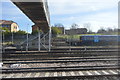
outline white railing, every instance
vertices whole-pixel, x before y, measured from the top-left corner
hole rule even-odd
[[[50,16],[48,8],[47,0],[42,0],[45,13],[47,20],[49,27],[50,25]]]

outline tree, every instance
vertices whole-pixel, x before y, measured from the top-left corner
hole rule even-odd
[[[109,33],[113,33],[111,32],[115,31],[111,28],[107,28],[107,32]]]
[[[90,30],[91,24],[92,23],[84,23],[84,28],[87,28],[89,32],[90,31],[92,30]]]
[[[78,24],[74,23],[71,25],[72,30],[73,29],[77,29],[79,27]]]
[[[64,25],[60,23],[57,23],[56,25],[55,23],[53,27],[58,27],[54,29],[57,30],[57,34],[64,34],[65,32]],[[54,31],[52,32],[56,34],[56,32]]]
[[[94,32],[90,30],[89,30],[88,34],[95,34],[95,32]]]
[[[4,32],[3,32],[5,36],[7,36],[11,35],[11,33],[9,29],[5,27],[0,27],[1,30],[4,30]]]
[[[116,28],[114,28],[114,32],[120,32],[120,29]]]
[[[32,35],[37,34],[38,34],[38,30],[34,30],[34,32],[33,30],[31,34],[34,34]]]
[[[5,32],[10,32],[8,28],[4,27],[0,27],[1,30],[5,30]]]
[[[60,29],[57,27],[51,27],[52,31],[52,34],[56,34],[54,35],[61,34],[62,33],[61,29]]]
[[[17,35],[23,35],[27,34],[27,32],[22,30],[18,30],[20,31],[14,33]]]
[[[42,33],[42,30],[36,30],[32,31],[31,35],[32,34],[35,35],[33,34],[38,34],[39,31]]]
[[[108,32],[104,29],[102,28],[98,30],[97,33],[104,33]]]
[[[64,25],[60,23],[58,23],[53,26],[55,27],[64,27]]]

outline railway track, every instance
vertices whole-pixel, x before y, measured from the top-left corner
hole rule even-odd
[[[102,62],[109,61],[118,61],[118,59],[94,59],[90,60],[64,60],[60,61],[62,60],[59,60],[55,61],[57,60],[51,61],[23,61],[25,62],[21,61],[17,61],[19,62],[14,61],[10,62],[2,62],[5,64],[17,64],[15,63],[19,64],[23,64],[36,63],[62,63],[75,62],[100,62],[104,61]]]
[[[93,55],[94,56],[105,55],[103,56],[107,55],[105,56],[109,55],[113,55],[111,56],[116,55],[117,56],[118,55],[118,51],[112,50],[107,51],[109,50],[105,51],[107,50],[103,51],[100,50],[99,52],[99,50],[95,51],[97,50],[93,51],[95,50],[91,51],[92,50],[88,51],[67,51],[63,52],[65,51],[61,52],[63,51],[58,52],[60,51],[46,52],[28,52],[20,53],[22,52],[10,53],[5,53],[1,56],[4,58],[9,58],[9,57],[13,58],[11,57],[16,58],[14,57],[18,58],[16,57],[20,58],[18,57],[24,58],[29,57],[33,58],[31,57],[45,57],[49,56],[54,57],[75,57],[80,56],[78,57],[83,56],[92,56]]]
[[[7,61],[9,60],[5,61],[2,62],[6,65],[17,64],[23,65],[22,64],[30,65],[34,65],[32,66],[37,65],[35,69],[53,68],[53,69],[57,70],[57,68],[76,68],[78,70],[77,68],[86,67],[90,67],[90,66],[93,68],[94,67],[102,67],[100,66],[106,67],[106,66],[108,67],[119,66],[117,65],[119,59],[117,58],[119,57],[96,57],[98,58],[92,57],[91,58],[85,57],[87,58],[83,57],[81,58],[77,58],[69,57],[71,58],[66,58],[60,59],[62,58],[58,59],[40,59],[35,61],[34,59],[34,61],[30,60],[23,61],[22,59],[22,61],[16,60],[18,61],[11,60],[13,61]],[[92,66],[90,65],[88,66],[80,66],[84,63],[85,64],[91,64],[96,66]],[[18,70],[21,69],[26,69],[26,68],[18,68]],[[115,65],[110,65],[110,63],[113,64]],[[4,69],[6,70],[10,70],[10,69]],[[44,65],[44,67],[40,66],[43,65]],[[109,65],[104,65],[107,64]],[[27,70],[28,69],[30,68],[27,68]],[[12,70],[14,69],[11,69],[11,71]],[[116,64],[114,64],[115,62]],[[99,63],[101,64],[98,64]],[[50,67],[47,67],[48,66]]]
[[[77,58],[79,57],[75,58],[72,57],[68,58],[62,58],[64,59],[59,58],[58,60],[58,58],[54,59],[56,58],[52,59],[47,59],[49,58],[43,59],[38,59],[24,60],[26,59],[22,60],[17,60],[11,59],[13,60],[7,59],[9,60],[3,60],[3,63],[8,64],[12,64],[19,63],[23,64],[36,63],[61,63],[74,62],[95,62],[108,61],[118,61],[120,58],[120,57],[96,57],[98,58],[92,57],[83,57]],[[33,62],[33,60],[34,60],[34,61]]]
[[[77,52],[75,53],[82,52],[108,52],[106,51],[110,52],[110,51],[114,52],[118,52],[120,50],[116,49],[112,49],[114,50],[108,49],[104,49],[98,50],[100,49],[96,50],[85,50],[87,49],[83,50],[64,50],[64,49],[60,51],[58,50],[54,50],[48,53],[74,53]],[[8,51],[2,54],[22,54],[20,53],[24,54],[28,53],[26,54],[37,53],[47,53],[49,52],[47,51],[40,51],[42,52],[34,51],[27,51],[29,52],[23,51],[16,51],[12,52]]]
[[[99,70],[112,69],[119,69],[118,65],[103,65],[99,66],[69,66],[55,67],[41,67],[27,68],[18,68],[6,69],[2,69],[2,72],[5,73],[14,73],[27,72],[44,72],[42,71],[46,72],[49,71],[50,72],[59,71],[57,72],[62,71],[73,71],[82,70],[80,71],[85,70]]]
[[[76,47],[72,46],[71,47],[69,46],[63,46],[65,47],[61,46],[62,47],[56,46],[58,47],[52,47],[52,49],[50,50],[55,51],[59,51],[63,50],[61,51],[66,50],[70,50],[68,49],[75,50],[110,50],[108,49],[113,50],[118,50],[118,46],[114,47],[113,46],[111,47],[97,46],[92,47],[82,46],[84,47],[76,46],[78,47],[74,46]],[[21,49],[16,49],[17,51],[21,51]],[[37,49],[35,50],[36,49],[32,49],[29,51],[33,50],[37,51]],[[6,51],[11,51],[8,49],[6,49]],[[45,49],[40,49],[43,50],[47,50]],[[25,51],[25,50],[24,49],[24,51]]]
[[[110,80],[108,79],[114,80],[118,79],[118,73],[120,73],[120,69],[118,66],[119,60],[118,51],[113,49],[111,50],[103,50],[97,49],[99,50],[94,49],[96,50],[81,50],[63,51],[59,51],[59,50],[48,52],[36,52],[32,51],[28,52],[22,52],[22,53],[18,51],[19,52],[4,53],[3,56],[3,62],[7,67],[3,67],[2,70],[3,73],[2,76],[3,79],[15,79],[19,80],[20,79],[24,80],[25,79],[29,80],[33,79],[33,80],[41,79],[45,79],[52,80],[54,79],[59,80],[61,79],[66,80],[64,79],[72,80],[81,79],[79,80],[89,79],[93,80],[93,79],[97,80],[98,78],[98,77],[102,80]],[[19,64],[20,66],[16,68],[13,68],[7,66],[9,66],[13,64]]]
[[[55,79],[59,80],[64,79],[62,80],[69,79],[74,80],[78,79],[82,80],[86,79],[84,80],[90,80],[88,79],[95,80],[93,79],[97,80],[101,79],[99,80],[118,80],[119,75],[118,74],[120,71],[120,70],[116,69],[109,69],[105,70],[87,70],[83,71],[85,70],[81,71],[82,70],[74,71],[62,71],[56,72],[58,71],[52,72],[27,72],[23,73],[25,72],[17,73],[7,74],[3,73],[2,76],[3,79],[11,80],[9,79],[22,80],[20,79],[24,80],[28,79],[26,80],[32,80],[36,79],[34,80],[43,79],[41,80],[45,79],[50,80],[55,80]]]
[[[28,58],[22,59],[18,58],[16,59],[12,59],[6,58],[8,59],[2,59],[2,61],[37,61],[41,60],[39,61],[44,60],[75,60],[80,59],[78,60],[83,59],[107,59],[105,58],[110,59],[111,58],[112,59],[116,59],[120,58],[119,56],[93,56],[89,57],[63,57],[57,58],[59,57],[55,58],[50,57],[42,58],[43,57],[39,58]]]

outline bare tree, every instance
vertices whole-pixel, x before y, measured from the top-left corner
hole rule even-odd
[[[83,27],[84,25],[84,28],[87,28],[89,32],[90,31],[92,30],[90,30],[91,26],[91,23],[84,23]]]
[[[60,23],[58,23],[53,26],[55,27],[64,27],[64,25]]]
[[[103,28],[102,28],[98,30],[97,33],[106,33],[107,31]]]
[[[107,27],[107,32],[110,33],[114,31],[113,29],[109,27],[108,29]]]
[[[77,29],[79,27],[78,24],[74,23],[71,25],[71,29]]]

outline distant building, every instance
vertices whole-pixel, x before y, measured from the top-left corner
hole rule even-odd
[[[0,26],[3,27],[9,28],[7,29],[11,32],[17,32],[19,30],[19,26],[17,25],[18,24],[12,21],[2,20],[0,20]]]
[[[87,33],[87,29],[85,28],[76,28],[78,29],[73,29],[65,30],[65,34],[69,35],[74,34],[72,35],[81,34],[86,34]]]

